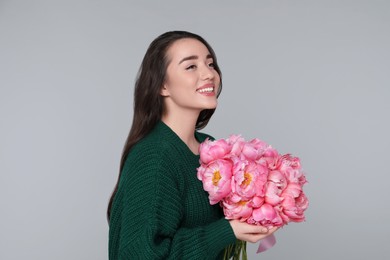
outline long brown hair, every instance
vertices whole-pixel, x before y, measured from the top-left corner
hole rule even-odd
[[[130,131],[125,143],[120,163],[120,169],[118,179],[110,199],[107,211],[107,219],[110,221],[111,209],[115,195],[118,189],[118,185],[125,162],[128,155],[133,146],[153,129],[162,116],[163,112],[163,98],[160,94],[161,88],[165,82],[166,72],[169,61],[167,56],[167,52],[170,46],[177,40],[185,38],[192,38],[198,40],[206,46],[213,59],[214,67],[221,79],[221,83],[217,95],[218,97],[222,89],[222,76],[215,53],[212,48],[201,36],[185,31],[171,31],[163,34],[156,38],[149,46],[144,57],[137,75],[134,92],[134,112],[132,124]],[[205,127],[216,109],[207,109],[200,112],[196,125],[196,129],[201,129]]]

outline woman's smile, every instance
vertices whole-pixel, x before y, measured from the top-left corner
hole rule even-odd
[[[214,84],[206,84],[202,86],[197,89],[197,93],[198,92],[204,95],[209,96],[215,96],[215,92],[214,91],[215,87]]]

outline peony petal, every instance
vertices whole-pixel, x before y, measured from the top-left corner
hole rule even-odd
[[[268,182],[266,186],[265,197],[265,202],[273,206],[277,205],[278,204],[282,201],[282,198],[280,197],[281,191],[278,186],[274,183],[272,182]]]

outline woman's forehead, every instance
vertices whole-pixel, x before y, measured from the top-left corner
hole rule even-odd
[[[190,38],[183,38],[185,39],[180,39],[174,42],[169,48],[167,52],[168,57],[171,61],[175,62],[179,62],[187,57],[193,56],[197,56],[199,58],[206,58],[210,57],[210,53],[206,46],[201,42],[198,40]]]

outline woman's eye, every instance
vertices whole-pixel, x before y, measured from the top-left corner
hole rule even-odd
[[[211,68],[215,68],[215,64],[214,63],[210,63],[209,66]]]
[[[191,65],[187,67],[186,70],[189,70],[194,69],[197,67],[195,65]]]

